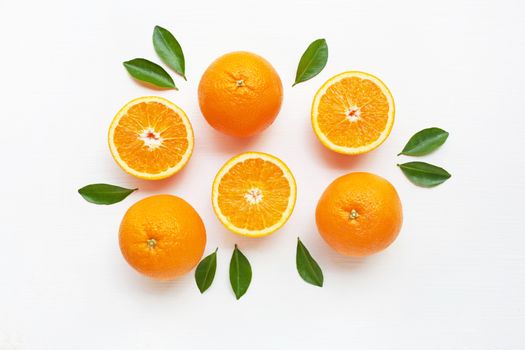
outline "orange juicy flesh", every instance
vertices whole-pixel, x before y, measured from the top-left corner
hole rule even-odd
[[[131,107],[127,112],[119,121],[114,133],[114,143],[121,159],[131,168],[140,172],[152,174],[160,173],[178,164],[189,146],[187,132],[181,117],[177,113],[177,112],[158,102],[142,102]],[[139,138],[142,133],[150,128],[159,133],[162,142],[158,148],[150,149],[143,140]]]
[[[236,227],[255,231],[265,229],[279,222],[288,205],[291,190],[290,185],[283,172],[278,166],[271,162],[260,159],[248,159],[234,165],[222,178],[218,190],[218,204],[222,214],[228,218],[231,224]],[[245,196],[251,189],[259,189],[264,197],[256,204],[250,204]]]
[[[367,145],[377,140],[385,129],[388,119],[389,105],[386,97],[378,86],[369,80],[356,77],[349,77],[341,80],[329,87],[325,93],[321,98],[318,111],[318,124],[321,131],[336,145],[353,148]],[[354,121],[350,121],[348,117],[348,112],[356,107],[360,109],[360,114],[358,120]]]

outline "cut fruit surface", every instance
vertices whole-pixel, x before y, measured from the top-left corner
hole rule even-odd
[[[189,120],[183,110],[168,100],[160,97],[148,96],[132,100],[121,109],[114,118],[109,129],[108,142],[113,157],[119,166],[125,171],[139,178],[154,180],[166,178],[178,172],[188,161],[192,154],[194,143],[193,131]]]
[[[221,222],[229,229],[234,232],[242,235],[255,237],[262,236],[272,233],[284,225],[292,213],[296,198],[296,185],[294,177],[288,167],[279,159],[271,155],[258,152],[246,152],[231,159],[220,169],[214,181],[212,191],[212,202],[215,213]]]
[[[393,97],[384,83],[376,77],[366,73],[355,71],[349,71],[337,75],[329,79],[317,92],[313,101],[311,115],[314,132],[322,143],[328,148],[336,152],[344,154],[360,154],[373,150],[383,143],[390,133],[394,122],[395,108]]]

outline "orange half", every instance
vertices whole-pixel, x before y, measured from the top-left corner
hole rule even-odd
[[[378,78],[370,74],[357,71],[348,71],[337,75],[329,79],[317,92],[313,101],[311,115],[314,132],[322,143],[328,148],[338,153],[354,155],[371,151],[381,145],[389,135],[394,122],[395,112],[395,106],[393,98],[387,86]]]
[[[272,233],[284,225],[292,213],[296,199],[296,185],[294,177],[288,167],[279,159],[271,155],[258,152],[247,152],[236,156],[230,160],[220,169],[213,182],[212,195],[212,204],[215,212],[220,221],[229,229],[237,234],[255,237],[267,235]]]
[[[115,116],[109,128],[108,141],[112,156],[120,167],[128,173],[142,179],[156,180],[166,178],[178,172],[188,161],[191,156],[194,145],[194,134],[189,120],[184,111],[176,105],[164,98],[152,96],[148,96],[135,99],[126,104]]]

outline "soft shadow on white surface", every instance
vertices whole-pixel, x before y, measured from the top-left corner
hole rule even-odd
[[[324,256],[323,261],[325,268],[335,272],[351,275],[357,269],[361,270],[372,269],[376,266],[380,266],[386,260],[381,252],[371,256],[358,258],[352,257],[344,256],[333,251],[327,246],[326,249],[329,250]]]
[[[267,236],[263,237],[251,237],[243,236],[233,233],[226,228],[221,224],[218,230],[217,228],[213,234],[220,236],[221,246],[226,248],[229,247],[233,248],[236,243],[241,251],[260,250],[264,250],[274,245],[276,240],[279,239],[279,234],[282,229],[279,230]]]
[[[221,153],[231,157],[243,152],[252,151],[257,151],[259,145],[263,143],[268,136],[266,130],[259,134],[249,137],[243,138],[235,137],[223,134],[217,131],[207,124],[206,127],[211,128],[206,133],[206,138],[205,142],[207,147],[211,147],[214,152]]]
[[[160,296],[176,297],[176,294],[185,293],[187,289],[192,287],[192,283],[193,273],[189,273],[174,280],[157,280],[143,275],[124,263],[125,264],[120,264],[114,268],[119,270],[117,274],[120,277],[114,281],[120,286],[126,286],[130,293],[147,294],[152,294]]]
[[[0,258],[0,347],[47,350],[84,349],[336,349],[349,344],[356,349],[461,349],[525,349],[525,298],[522,209],[525,195],[523,116],[525,37],[524,2],[519,0],[367,1],[274,1],[254,3],[238,0],[204,3],[157,0],[146,5],[139,0],[74,2],[51,0],[47,1],[0,1],[0,34],[5,52],[2,58],[5,67],[0,86],[5,102],[1,117],[7,127],[0,138],[6,170],[2,172],[1,215],[4,248]],[[175,193],[193,205],[206,223],[208,239],[205,255],[219,245],[216,279],[209,291],[201,296],[191,273],[173,282],[150,281],[130,268],[120,254],[117,241],[118,225],[127,208],[139,199],[157,193]],[[403,202],[405,221],[400,236],[389,249],[366,259],[350,259],[333,252],[318,235],[314,220],[315,205],[325,187],[335,178],[351,171],[371,171],[387,178],[395,185]],[[197,91],[199,78],[211,61],[225,52],[244,48],[264,55],[278,71],[286,89],[283,108],[275,123],[258,138],[239,141],[214,131],[199,113]],[[289,165],[298,183],[298,202],[289,223],[282,230],[262,239],[243,238],[227,231],[216,218],[210,205],[211,182],[222,164],[238,153],[253,150],[275,154]],[[123,173],[112,160],[107,145],[107,129],[115,113],[131,98],[156,94],[170,99],[186,111],[196,134],[195,153],[182,172],[163,182],[143,182]],[[337,155],[322,146],[311,129],[309,111],[314,93],[327,78],[349,69],[365,70],[382,78],[394,94],[397,111],[393,132],[381,147],[363,157]],[[153,90],[133,81],[121,62],[139,56],[160,63],[151,42],[152,29],[158,24],[172,31],[183,47],[189,81],[171,74],[180,90]],[[423,159],[451,171],[453,178],[433,190],[420,189],[409,183],[394,163],[413,160],[395,156],[414,132],[430,126],[440,126],[452,134],[443,148]],[[327,67],[313,79],[291,89],[300,56],[312,39],[326,37],[330,51]],[[121,203],[105,207],[87,204],[75,190],[94,181],[141,188]],[[237,243],[253,266],[252,286],[240,301],[234,299],[227,275],[233,244]],[[296,239],[298,235],[324,270],[326,284],[321,289],[304,283],[297,274],[295,263]]]
[[[313,156],[314,160],[321,164],[333,169],[350,171],[364,162],[371,155],[369,153],[358,155],[347,155],[338,153],[331,150],[324,146],[316,136],[311,127],[307,128],[304,128],[304,136],[308,141],[308,149]]]
[[[353,155],[346,155],[337,153],[327,148],[323,145],[317,140],[312,140],[316,143],[313,147],[315,155],[319,162],[323,162],[323,164],[334,169],[347,170],[349,171],[358,166],[365,161],[369,156],[369,154]]]
[[[172,176],[168,178],[160,180],[148,180],[136,179],[137,186],[142,190],[150,191],[157,193],[173,193],[175,185],[184,183],[190,174],[189,169],[190,164],[185,165],[179,172]],[[127,176],[132,177],[131,174]],[[189,162],[192,162],[191,158]]]

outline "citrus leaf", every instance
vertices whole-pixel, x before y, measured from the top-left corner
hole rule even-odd
[[[409,163],[399,164],[398,165],[410,181],[416,185],[423,187],[433,187],[438,185],[444,182],[452,176],[447,171],[442,168],[438,167],[434,165],[422,162],[407,162]]]
[[[421,156],[430,153],[438,148],[445,143],[449,135],[449,133],[439,128],[434,127],[421,130],[413,135],[403,149],[398,155]]]
[[[325,39],[318,39],[311,43],[303,54],[301,58],[297,69],[295,81],[292,87],[300,83],[308,80],[314,77],[321,72],[326,65],[328,57],[328,47]]]
[[[172,88],[177,89],[173,80],[169,74],[160,66],[152,62],[142,58],[137,58],[132,60],[124,62],[123,64],[131,76],[140,81],[146,82],[158,87],[165,88]]]
[[[229,272],[230,282],[233,290],[235,294],[237,300],[241,298],[246,292],[251,282],[252,276],[252,272],[250,264],[248,260],[242,253],[238,248],[236,244],[234,250],[230,263]]]
[[[113,204],[121,201],[139,188],[129,189],[121,187],[108,184],[90,184],[79,189],[78,192],[86,201],[96,204],[105,205]]]
[[[217,262],[217,253],[218,247],[214,252],[203,259],[199,264],[196,269],[195,274],[195,280],[198,287],[201,293],[204,293],[211,285],[214,279],[216,270]]]
[[[155,50],[163,62],[184,78],[186,81],[185,70],[185,61],[182,49],[179,43],[173,35],[167,30],[159,26],[155,26],[153,34],[153,43]]]
[[[324,279],[322,271],[317,262],[312,257],[307,249],[298,237],[297,243],[296,264],[297,270],[302,279],[306,282],[316,286],[322,287]]]

